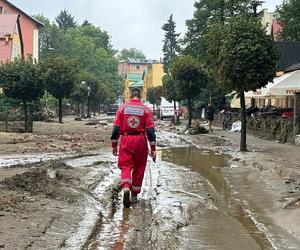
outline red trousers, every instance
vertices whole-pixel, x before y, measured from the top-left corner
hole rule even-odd
[[[121,139],[119,151],[118,167],[122,170],[121,177],[121,186],[130,188],[133,195],[135,195],[141,192],[142,182],[143,182],[144,174],[147,162],[148,152],[147,138],[143,135],[123,135]]]

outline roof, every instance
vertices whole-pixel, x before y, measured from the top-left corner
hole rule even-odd
[[[147,59],[146,60],[142,59],[137,59],[129,58],[126,60],[121,60],[120,63],[136,64],[154,64],[159,62],[157,60]]]
[[[15,14],[6,14],[4,15],[0,15],[0,38],[4,37],[7,34],[12,35],[15,33],[15,29],[18,19],[19,15]]]
[[[17,10],[21,13],[26,16],[37,24],[38,26],[43,27],[44,25],[44,24],[40,22],[28,14],[26,13],[22,10],[17,7],[13,4],[6,0],[2,0],[5,2],[6,2],[11,6]]]
[[[297,62],[287,68],[285,69],[285,73],[292,72],[290,71],[300,70],[300,62]]]
[[[284,71],[289,67],[294,64],[298,62],[300,62],[300,42],[286,41],[282,41],[278,42],[274,42],[275,46],[280,49],[281,55],[279,63],[279,70]]]
[[[129,88],[134,88],[134,87],[138,88],[139,87],[143,87],[144,86],[144,82],[145,81],[141,80],[137,82],[133,82],[133,83],[129,85]]]
[[[130,81],[135,82],[142,80],[143,74],[144,73],[128,73],[126,79],[126,80]]]

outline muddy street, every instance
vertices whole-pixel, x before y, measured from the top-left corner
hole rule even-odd
[[[99,152],[91,152],[83,154],[71,154],[51,153],[42,155],[10,155],[1,158],[0,179],[0,246],[4,249],[300,249],[300,230],[297,222],[300,218],[299,201],[299,180],[296,172],[287,179],[288,172],[284,172],[279,165],[269,159],[270,165],[262,165],[260,159],[264,154],[258,150],[244,155],[235,151],[228,141],[221,137],[213,137],[204,136],[197,138],[186,135],[180,135],[160,129],[158,136],[159,146],[157,162],[148,161],[142,192],[139,196],[139,202],[128,209],[123,208],[121,191],[119,187],[119,170],[116,166],[117,159],[112,156],[108,147]],[[294,171],[299,166],[290,166]]]

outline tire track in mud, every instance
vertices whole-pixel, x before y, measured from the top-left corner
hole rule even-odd
[[[261,249],[273,249],[273,246],[268,237],[264,229],[265,229],[264,225],[260,223],[255,219],[254,215],[241,204],[239,204],[239,201],[234,198],[232,191],[228,186],[228,184],[224,177],[219,173],[218,173],[212,168],[210,169],[204,169],[198,170],[207,183],[207,185],[212,187],[211,191],[214,196],[214,203],[217,205],[218,209],[225,209],[225,215],[230,217],[239,222],[249,234],[251,237]],[[187,164],[182,163],[184,156],[176,156],[181,159],[174,160],[169,157],[165,157],[165,160],[170,161],[179,165],[180,166],[188,165],[193,166],[196,162],[192,159],[196,159],[196,155],[188,154],[187,159],[186,157]],[[186,141],[190,148],[191,142],[188,140],[179,136],[181,142]],[[188,226],[188,224],[183,226],[179,228],[182,228]],[[197,164],[201,163],[201,160],[198,160]],[[201,150],[199,150],[199,154],[201,155]],[[198,145],[193,146],[198,148]]]
[[[116,183],[116,171],[114,171],[115,162],[108,159],[104,161],[100,158],[104,156],[98,155],[95,157],[85,157],[81,159],[80,158],[67,161],[67,163],[74,167],[89,168],[89,173],[84,182],[84,187],[75,188],[79,191],[84,194],[86,202],[84,209],[84,216],[76,231],[66,240],[66,249],[94,249],[98,244],[97,237],[100,233],[107,218],[107,207],[112,197],[112,191]]]

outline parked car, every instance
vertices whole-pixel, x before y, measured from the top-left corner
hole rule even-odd
[[[174,116],[174,102],[168,102],[166,99],[162,97],[161,99],[160,112],[160,117],[163,121],[164,118],[169,118]],[[179,111],[178,113],[179,104],[177,103],[176,103],[177,110],[176,111],[178,115]]]
[[[107,105],[106,114],[109,115],[115,115],[117,111],[119,106],[116,104],[109,104],[111,105]]]
[[[294,118],[294,112],[292,108],[286,108],[282,110],[282,112],[281,117],[286,118]]]

